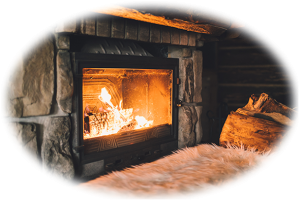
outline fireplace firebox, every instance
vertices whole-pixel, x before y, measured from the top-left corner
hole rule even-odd
[[[74,112],[72,116],[73,136],[72,144],[78,167],[79,166],[101,160],[104,160],[105,171],[117,170],[130,165],[134,165],[145,162],[149,162],[168,154],[177,149],[178,145],[177,126],[178,128],[178,110],[177,106],[178,94],[178,59],[160,58],[145,56],[116,55],[85,53],[73,53],[72,57],[74,66],[75,84]]]

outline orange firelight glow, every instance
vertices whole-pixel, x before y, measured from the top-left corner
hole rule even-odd
[[[108,135],[117,133],[121,131],[125,131],[139,129],[146,127],[150,127],[153,123],[153,120],[149,121],[143,116],[133,116],[133,108],[126,109],[122,109],[122,99],[118,105],[114,106],[111,100],[111,96],[105,87],[101,89],[101,93],[98,97],[99,100],[107,106],[104,112],[99,113],[89,116],[89,120],[90,132],[84,134],[84,138],[98,137],[99,136]]]

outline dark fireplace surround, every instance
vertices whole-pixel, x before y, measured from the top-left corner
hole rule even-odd
[[[74,98],[72,118],[73,135],[72,145],[74,154],[76,161],[75,165],[80,172],[85,170],[81,169],[83,165],[103,160],[104,171],[107,172],[114,170],[119,170],[125,167],[155,160],[170,153],[178,148],[178,109],[177,105],[178,99],[178,85],[177,80],[179,75],[178,68],[179,63],[178,59],[160,58],[145,56],[116,55],[108,54],[102,54],[73,52],[72,55],[74,74]],[[172,119],[171,124],[166,129],[159,126],[123,132],[115,134],[86,139],[83,138],[83,113],[84,109],[82,92],[83,72],[85,68],[92,69],[112,69],[116,70],[121,69],[125,69],[135,70],[142,69],[146,70],[157,69],[169,69],[172,71],[171,114]],[[161,104],[153,99],[152,105]]]

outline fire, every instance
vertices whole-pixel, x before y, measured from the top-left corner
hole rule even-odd
[[[110,107],[111,105],[112,109],[114,107],[110,100],[111,100],[111,96],[108,92],[105,87],[101,89],[101,94],[97,97],[103,102],[109,104]]]
[[[84,138],[94,137],[113,134],[120,132],[125,131],[143,128],[145,127],[149,127],[153,124],[153,120],[149,121],[144,117],[136,115],[134,118],[133,113],[133,108],[126,109],[122,109],[122,99],[119,104],[115,106],[111,101],[111,96],[105,87],[101,89],[101,93],[98,98],[106,107],[107,109],[99,108],[99,112],[89,113],[89,115],[85,113],[84,116],[88,116],[89,122],[89,131],[85,130],[84,134]]]
[[[148,127],[153,124],[153,120],[151,121],[147,121],[145,117],[141,116],[138,116],[138,114],[135,118],[136,122],[137,120],[138,126],[137,124],[135,128],[137,128],[135,129],[146,127]]]

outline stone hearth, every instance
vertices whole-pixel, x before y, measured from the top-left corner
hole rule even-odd
[[[74,76],[71,59],[72,45],[69,38],[75,34],[90,37],[100,37],[115,38],[125,40],[129,39],[138,42],[151,43],[159,47],[162,43],[168,50],[167,58],[179,58],[179,75],[180,79],[179,90],[179,99],[187,103],[197,103],[202,101],[201,93],[202,87],[202,52],[196,48],[203,45],[197,40],[199,34],[153,24],[142,23],[131,20],[108,16],[99,15],[81,19],[73,23],[63,23],[58,26],[55,31],[47,36],[35,47],[25,55],[12,77],[8,91],[8,117],[16,129],[16,136],[23,145],[32,152],[33,156],[41,160],[44,167],[67,179],[72,179],[77,174],[74,159],[74,149],[71,137],[72,130],[71,117],[74,105],[72,99],[75,91],[73,82]],[[183,106],[179,108],[178,148],[195,146],[201,142],[202,134],[201,118],[202,106]],[[101,175],[103,162],[95,162],[96,166],[102,166],[97,169],[91,164],[87,164],[83,167],[83,171],[79,177],[91,176],[90,172]]]

